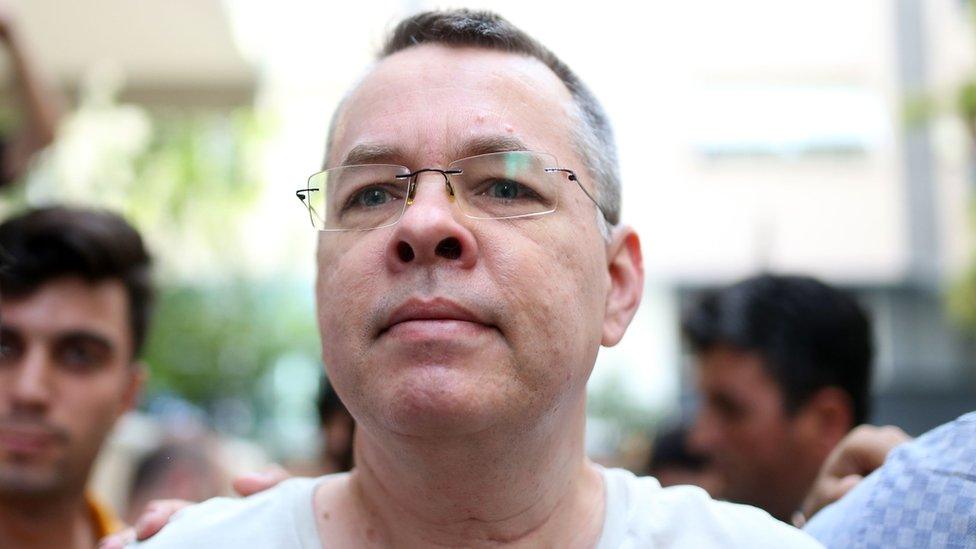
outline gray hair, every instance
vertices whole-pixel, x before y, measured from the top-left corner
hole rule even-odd
[[[569,91],[577,111],[572,138],[577,152],[595,183],[597,201],[603,214],[597,213],[598,225],[606,238],[610,235],[607,224],[616,225],[620,222],[621,188],[616,144],[609,120],[599,101],[572,70],[543,45],[502,17],[490,11],[458,10],[423,12],[402,20],[393,30],[378,55],[378,60],[419,44],[430,43],[461,47],[470,46],[526,55],[539,60],[556,74]],[[341,103],[330,125],[327,148],[331,150],[332,140],[341,109]]]

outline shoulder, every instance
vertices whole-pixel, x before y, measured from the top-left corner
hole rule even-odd
[[[140,549],[150,549],[174,547],[206,547],[214,549],[246,547],[302,547],[310,535],[315,535],[312,502],[313,491],[322,478],[293,478],[285,481],[273,488],[246,498],[215,498],[186,508],[174,515],[170,521],[158,534],[146,541],[129,546]]]
[[[620,546],[643,547],[648,545],[680,548],[689,547],[817,548],[822,546],[807,534],[773,518],[766,512],[753,507],[714,500],[701,488],[690,486],[679,486],[664,488],[653,477],[637,477],[626,471],[609,469],[605,471],[607,482],[607,527],[611,525],[611,513],[623,516],[616,527],[627,532]],[[625,493],[622,498],[619,493],[622,486]]]
[[[892,450],[882,467],[872,473],[840,500],[820,511],[807,523],[806,530],[830,547],[839,547],[866,542],[895,543],[894,535],[912,535],[913,545],[924,546],[963,543],[971,537],[970,520],[972,502],[976,500],[976,413],[970,413],[932,430],[913,441],[901,445]]]

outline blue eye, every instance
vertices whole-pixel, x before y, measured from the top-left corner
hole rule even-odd
[[[387,189],[375,186],[373,187],[368,187],[356,193],[349,199],[347,208],[355,208],[359,207],[372,208],[383,205],[395,199]]]
[[[497,179],[490,184],[485,193],[491,197],[506,200],[515,200],[524,197],[528,194],[532,195],[536,194],[516,181],[506,179]]]

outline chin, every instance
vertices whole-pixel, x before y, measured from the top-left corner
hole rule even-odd
[[[0,464],[0,494],[26,496],[38,496],[58,492],[63,484],[62,476],[50,467],[8,465]]]
[[[501,413],[510,412],[513,408],[496,401],[498,396],[508,393],[483,375],[474,374],[470,371],[438,366],[418,367],[383,381],[384,387],[381,391],[385,402],[380,403],[380,409],[385,411],[381,419],[393,431],[403,435],[424,437],[429,436],[439,437],[470,434],[484,430],[505,419]]]

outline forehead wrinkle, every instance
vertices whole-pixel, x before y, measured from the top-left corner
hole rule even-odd
[[[488,51],[475,48],[450,48],[424,45],[399,52],[375,64],[349,93],[341,106],[335,137],[351,138],[350,131],[375,133],[376,127],[362,122],[385,118],[401,118],[418,110],[428,113],[423,127],[400,128],[399,137],[392,137],[388,144],[395,145],[405,131],[418,131],[409,149],[362,151],[350,150],[343,161],[334,165],[348,165],[356,163],[390,163],[419,169],[414,160],[443,163],[480,154],[517,150],[536,150],[567,159],[578,156],[569,136],[573,125],[573,103],[569,92],[554,73],[537,60],[505,52]],[[497,127],[479,128],[496,136],[462,138],[479,124],[458,125],[454,117],[463,114],[444,108],[438,101],[443,93],[469,90],[478,98],[478,92],[486,88],[494,90],[492,105],[466,105],[484,111]],[[411,86],[405,89],[399,80],[405,70],[416,73],[432,67],[442,71],[450,67],[452,77],[435,79],[418,90]],[[538,148],[536,126],[560,127],[555,133],[566,138]],[[555,93],[543,102],[538,102],[540,85],[549,90],[548,82],[554,84],[550,89]],[[491,56],[505,65],[486,68],[477,61]],[[503,139],[514,128],[522,139],[521,143]],[[402,99],[413,93],[414,105],[402,101],[389,103],[390,97]],[[446,132],[455,133],[455,138],[442,141],[436,138]],[[462,54],[477,54],[469,59],[457,57]],[[376,144],[387,143],[387,139],[381,137]],[[345,139],[336,139],[335,145]],[[462,74],[472,78],[460,78]]]

